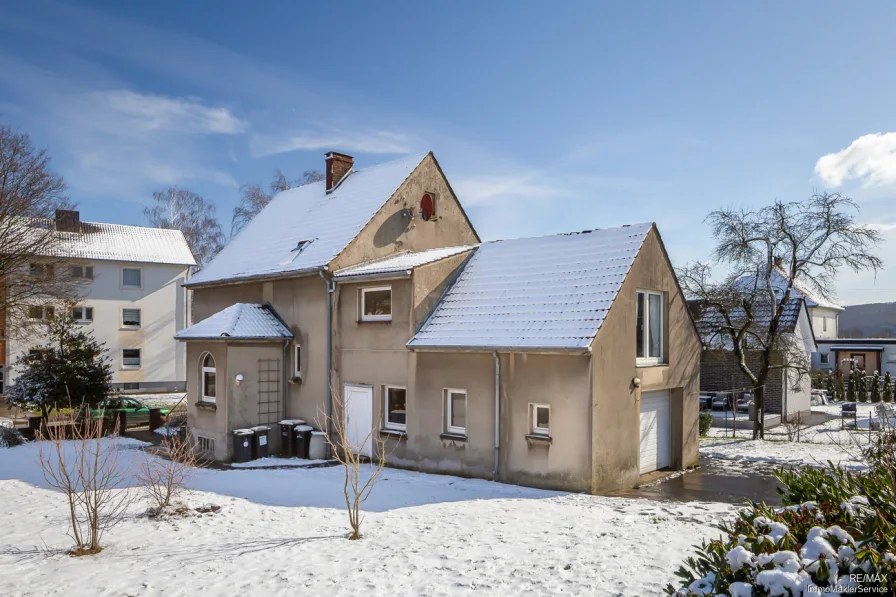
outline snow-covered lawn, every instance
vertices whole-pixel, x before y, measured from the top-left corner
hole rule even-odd
[[[763,440],[711,438],[701,439],[700,453],[703,458],[713,458],[734,461],[757,462],[790,465],[824,466],[829,461],[851,469],[860,469],[865,467],[859,446],[854,444],[817,444],[797,442]]]
[[[45,488],[34,443],[0,452],[0,595],[350,595],[569,594],[642,596],[659,594],[694,543],[719,533],[711,526],[732,512],[731,506],[714,503],[665,503],[544,491],[483,481],[386,469],[366,506],[362,541],[347,541],[347,518],[343,508],[342,467],[281,470],[199,470],[192,482],[191,504],[213,503],[223,507],[218,513],[165,522],[138,517],[146,503],[134,505],[131,516],[107,534],[103,553],[77,559],[44,549],[66,548],[66,513],[61,495]],[[125,463],[141,458],[140,443],[132,440],[121,443]]]

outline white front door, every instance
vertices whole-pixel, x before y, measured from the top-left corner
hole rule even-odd
[[[648,473],[671,465],[671,417],[670,394],[667,390],[656,392],[646,392],[642,394],[640,408],[640,474]]]
[[[348,442],[363,455],[370,457],[372,453],[373,405],[373,390],[371,386],[344,384],[344,404],[346,433]]]

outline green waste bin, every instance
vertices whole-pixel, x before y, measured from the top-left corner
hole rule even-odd
[[[297,456],[294,429],[296,426],[303,425],[306,421],[299,419],[286,419],[279,422],[280,434],[280,457],[289,458]]]
[[[233,462],[247,462],[251,460],[253,455],[253,446],[255,442],[254,438],[255,434],[253,430],[249,429],[237,429],[233,431]]]
[[[306,459],[308,458],[310,441],[313,428],[309,425],[300,424],[295,426],[293,434],[294,436],[295,455],[299,458]]]
[[[251,428],[255,436],[255,441],[253,445],[253,455],[255,459],[266,458],[268,455],[268,449],[270,426],[262,425]]]

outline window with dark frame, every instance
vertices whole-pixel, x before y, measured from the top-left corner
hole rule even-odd
[[[829,362],[829,354],[827,353],[820,353],[820,363],[823,364],[828,364]]]
[[[406,430],[407,401],[406,388],[393,386],[384,386],[384,427],[388,429],[402,431]]]

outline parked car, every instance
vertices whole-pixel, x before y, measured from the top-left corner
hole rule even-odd
[[[149,424],[149,407],[145,406],[140,400],[128,397],[113,397],[102,401],[93,409],[90,410],[92,418],[115,418],[117,412],[122,411],[126,413],[127,427],[137,427]],[[164,420],[170,412],[169,409],[160,409]]]

